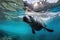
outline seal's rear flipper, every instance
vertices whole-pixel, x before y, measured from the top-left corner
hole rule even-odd
[[[49,32],[54,32],[54,30],[46,28],[45,29]]]

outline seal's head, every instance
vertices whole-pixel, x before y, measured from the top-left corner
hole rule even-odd
[[[29,23],[30,23],[29,19],[25,16],[24,15],[23,20],[24,22]]]

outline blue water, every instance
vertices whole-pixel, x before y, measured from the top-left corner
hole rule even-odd
[[[48,11],[53,12],[59,12],[60,10],[60,6],[56,6],[58,7],[53,8],[50,10]]]
[[[50,21],[46,22],[47,27],[53,29],[55,31],[51,33],[46,31],[45,29],[44,31],[44,29],[40,31],[36,31],[36,34],[32,34],[32,31],[29,25],[29,24],[26,23],[21,21],[17,22],[19,21],[7,20],[5,21],[0,23],[0,30],[4,30],[6,32],[10,35],[15,34],[15,35],[19,35],[21,38],[21,40],[60,40],[60,17],[58,16],[54,18],[49,20]],[[55,7],[57,8],[53,8],[52,10],[49,11],[56,12],[60,11],[60,7]],[[22,10],[19,11],[18,9],[17,13],[24,14],[24,11]]]

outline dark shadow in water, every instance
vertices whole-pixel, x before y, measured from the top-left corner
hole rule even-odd
[[[0,40],[2,40],[2,38],[7,38],[5,39],[4,40],[8,39],[6,40],[22,40],[20,36],[18,35],[12,34],[8,34],[8,32],[1,30],[0,31]]]
[[[0,30],[0,38],[3,37],[8,36],[8,34],[2,30]]]
[[[14,36],[13,35],[12,40],[21,40],[20,36]]]

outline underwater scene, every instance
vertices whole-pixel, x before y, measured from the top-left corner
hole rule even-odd
[[[48,1],[50,0],[45,1],[47,0],[34,0],[36,1],[32,0],[28,1],[30,0],[0,0],[0,40],[60,40],[60,0],[56,0],[54,1],[55,0]],[[58,2],[55,2],[56,1]]]

